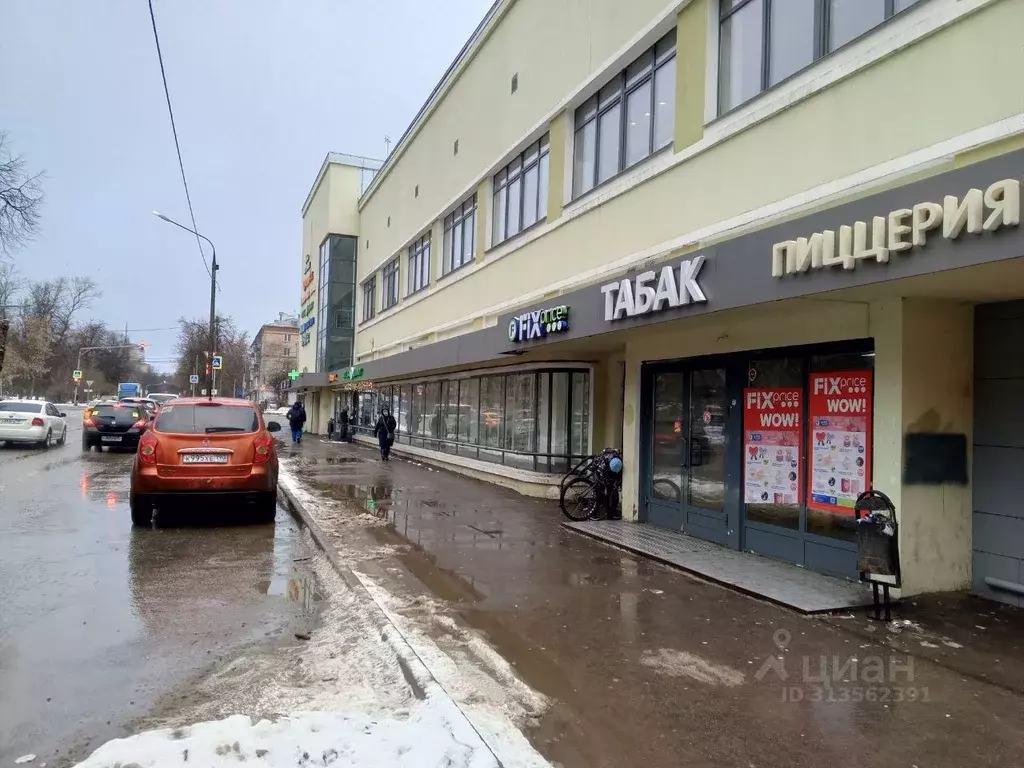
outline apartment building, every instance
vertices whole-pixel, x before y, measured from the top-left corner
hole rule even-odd
[[[284,313],[278,313],[278,317],[275,321],[262,325],[248,348],[247,373],[245,387],[247,397],[254,402],[278,402],[281,395],[280,386],[283,382],[288,380],[287,374],[295,368],[298,362],[299,335],[297,318]]]
[[[966,588],[1011,603],[1024,597],[1024,509],[1011,483],[1024,468],[1024,372],[1024,235],[1018,223],[1024,160],[1023,3],[1014,0],[497,0],[369,185],[351,207],[331,209],[357,244],[354,360],[322,382],[368,429],[380,404],[389,405],[399,421],[397,451],[527,493],[556,498],[561,475],[581,457],[610,445],[624,451],[624,517],[847,578],[857,576],[853,502],[869,486],[885,492],[898,508],[903,594]],[[304,239],[306,266],[317,247]]]

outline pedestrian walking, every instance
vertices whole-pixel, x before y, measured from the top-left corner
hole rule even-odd
[[[287,417],[292,433],[292,441],[295,445],[301,443],[303,429],[307,416],[303,405],[301,401],[296,401],[292,405],[287,413]]]
[[[381,408],[379,417],[374,428],[374,434],[378,438],[382,461],[389,461],[390,449],[394,442],[395,431],[397,426],[396,420],[391,414],[389,408]]]
[[[328,441],[332,441],[335,428],[335,420],[332,416],[328,421],[327,426],[327,433]]]
[[[350,441],[349,433],[350,425],[350,417],[347,409],[342,409],[339,419],[340,433],[340,440],[346,442]]]

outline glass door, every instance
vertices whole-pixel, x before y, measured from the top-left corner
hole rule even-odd
[[[651,417],[649,422],[650,458],[646,492],[648,522],[670,528],[721,543],[729,543],[725,508],[727,448],[726,416],[728,412],[725,368],[702,368],[689,370],[657,372],[652,377]]]
[[[684,520],[682,490],[686,483],[683,446],[685,441],[684,432],[687,410],[684,404],[685,374],[681,372],[660,372],[654,374],[651,418],[649,422],[650,446],[650,469],[648,473],[646,494],[648,501],[647,522],[657,525],[678,530],[682,529]]]

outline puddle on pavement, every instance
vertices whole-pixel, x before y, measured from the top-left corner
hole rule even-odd
[[[324,459],[327,464],[339,464],[364,463],[363,459],[357,457],[343,456],[337,456],[335,457],[327,457]]]
[[[456,573],[437,565],[436,558],[413,544],[413,550],[397,553],[395,556],[413,576],[417,578],[430,592],[442,599],[456,604],[477,602],[483,599],[484,595],[476,589],[472,583]],[[410,542],[393,528],[389,526],[368,529],[369,534],[381,544],[388,545],[408,546]]]
[[[315,604],[322,600],[322,596],[317,587],[316,579],[310,572],[296,570],[287,575],[276,575],[271,579],[259,581],[256,585],[257,591],[268,596],[283,597],[299,606],[307,613],[312,613],[315,609]]]

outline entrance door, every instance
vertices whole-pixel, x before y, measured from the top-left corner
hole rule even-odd
[[[648,522],[725,544],[729,543],[725,498],[726,454],[726,415],[728,411],[725,368],[696,369],[655,372],[652,377],[653,393],[650,417],[650,459],[645,485]]]

